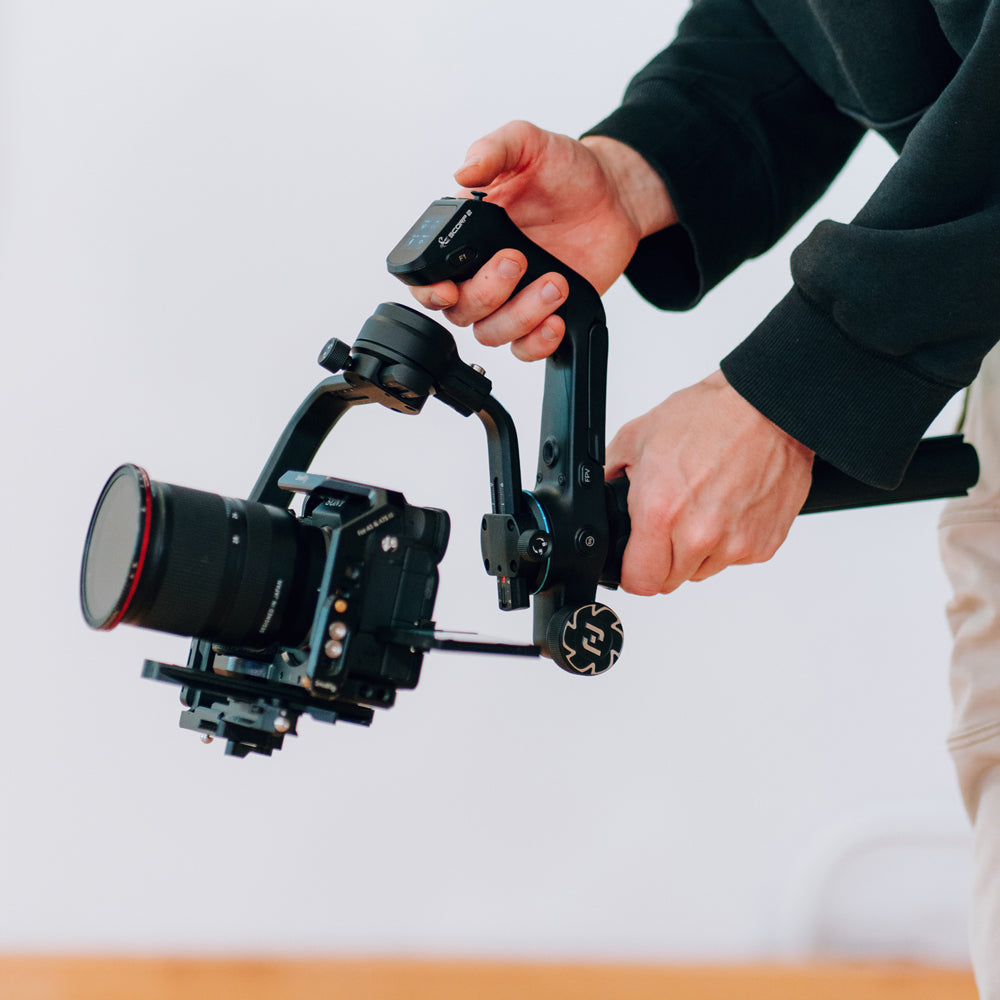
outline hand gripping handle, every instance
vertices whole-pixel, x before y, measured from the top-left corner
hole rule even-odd
[[[812,487],[799,514],[842,510],[966,495],[980,475],[976,449],[958,434],[924,439],[917,448],[902,481],[893,489],[887,490],[868,485],[847,475],[821,459],[814,460]],[[606,483],[608,513],[611,537],[600,581],[603,586],[615,587],[620,583],[622,558],[631,528],[627,507],[628,479],[621,477]]]

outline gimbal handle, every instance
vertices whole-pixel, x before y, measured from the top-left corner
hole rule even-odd
[[[541,589],[535,592],[533,641],[560,663],[560,654],[553,647],[551,621],[566,609],[593,605],[609,542],[608,516],[603,479],[608,336],[601,297],[587,280],[525,236],[502,208],[476,191],[472,199],[444,198],[434,201],[388,256],[388,270],[409,285],[425,285],[444,280],[462,281],[470,277],[499,250],[512,247],[524,254],[528,266],[515,292],[548,272],[560,272],[568,283],[569,295],[556,312],[565,322],[565,334],[558,348],[546,361],[536,482],[530,499],[544,533],[551,542],[539,575]],[[516,575],[512,583],[501,574],[501,608],[526,607],[528,593]],[[537,520],[527,501],[515,512],[516,534],[523,534],[528,522]],[[500,546],[501,527],[484,520],[485,548]],[[511,550],[491,564],[523,566]],[[514,586],[513,596],[503,590],[503,586]]]

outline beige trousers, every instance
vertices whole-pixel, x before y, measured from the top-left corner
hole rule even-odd
[[[967,811],[974,825],[975,867],[971,921],[971,943],[973,963],[982,1000],[1000,1000],[1000,346],[987,355],[978,378],[970,390],[964,428],[965,437],[979,450],[982,477],[967,497],[949,501],[942,515],[940,538],[942,560],[953,586],[953,597],[948,606],[948,616],[954,638],[951,677],[954,712],[949,744]]]

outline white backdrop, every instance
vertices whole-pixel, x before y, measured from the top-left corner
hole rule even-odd
[[[384,256],[430,199],[449,192],[469,141],[515,116],[576,135],[613,108],[630,74],[667,41],[684,5],[623,0],[613,7],[519,0],[465,10],[439,0],[352,5],[314,0],[175,0],[171,2],[8,0],[0,8],[0,327],[3,333],[3,756],[0,766],[0,948],[267,951],[676,959],[786,956],[820,948],[828,921],[846,912],[856,951],[961,958],[967,872],[963,821],[943,743],[947,727],[945,584],[936,563],[936,505],[803,518],[776,559],[655,600],[608,596],[627,626],[625,658],[607,677],[575,680],[549,664],[438,653],[425,660],[422,683],[367,729],[307,721],[275,758],[231,759],[176,727],[176,689],[139,679],[143,657],[184,662],[185,641],[125,627],[110,635],[88,633],[77,609],[77,571],[87,521],[104,478],[122,461],[140,462],[157,479],[243,497],[296,404],[322,375],[313,358],[331,334],[350,341],[378,302],[408,296],[384,271]],[[436,613],[442,626],[526,639],[531,615],[501,616],[478,556],[478,519],[489,503],[482,429],[432,401],[417,421],[369,407],[348,416],[324,449],[315,470],[401,489],[411,502],[448,507],[454,523]],[[745,266],[692,315],[660,315],[621,283],[605,297],[612,336],[608,431],[706,373],[788,288],[787,253],[820,217],[850,218],[890,162],[889,151],[870,140],[818,209],[770,256]],[[533,470],[541,372],[460,337],[464,359],[484,364],[520,428],[527,472]],[[849,899],[837,866],[888,828],[908,847],[864,880],[864,898]]]

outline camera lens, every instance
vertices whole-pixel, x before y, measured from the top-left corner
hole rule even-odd
[[[300,523],[289,510],[152,481],[142,468],[129,464],[116,469],[105,486],[94,511],[86,541],[81,574],[81,604],[85,620],[92,628],[108,630],[123,622],[156,630],[205,639],[223,645],[259,650],[278,643],[291,646],[302,644],[310,627],[326,552],[326,540],[320,529]]]

